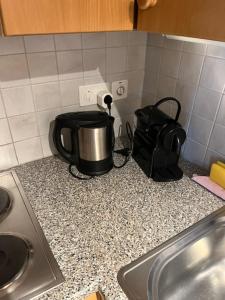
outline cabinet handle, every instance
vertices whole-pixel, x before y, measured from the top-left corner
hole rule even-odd
[[[138,5],[139,9],[144,10],[149,9],[147,8],[154,7],[156,5],[158,0],[138,0]]]

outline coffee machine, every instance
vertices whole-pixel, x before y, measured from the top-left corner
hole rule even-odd
[[[183,128],[178,122],[181,110],[181,106],[178,100],[172,97],[168,97],[159,101],[154,105],[147,106],[141,109],[138,109],[135,113],[137,117],[137,127],[134,134],[133,147],[133,152],[132,156],[147,176],[152,178],[155,181],[161,181],[161,182],[178,180],[182,178],[183,173],[178,164],[182,145],[186,138],[186,134]],[[160,105],[169,101],[171,101],[175,103],[177,107],[176,115],[174,119],[169,116],[159,109]]]

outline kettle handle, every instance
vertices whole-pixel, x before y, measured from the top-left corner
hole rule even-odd
[[[179,101],[176,98],[172,97],[168,97],[164,98],[160,100],[154,105],[152,106],[157,107],[162,104],[169,101],[174,101],[177,105],[177,112],[175,117],[175,121],[177,122],[179,118],[181,110],[181,106]]]
[[[57,150],[62,157],[71,163],[76,164],[77,162],[77,155],[75,149],[73,149],[74,145],[74,129],[73,131],[70,127],[69,129],[71,129],[71,136],[72,150],[71,152],[66,149],[65,148],[62,143],[61,134],[62,128],[68,128],[56,119],[55,122],[53,133],[53,141]]]

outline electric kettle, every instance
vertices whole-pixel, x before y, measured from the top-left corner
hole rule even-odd
[[[112,157],[114,138],[114,133],[113,128],[114,118],[105,112],[95,111],[88,111],[86,112],[76,112],[61,114],[56,117],[53,133],[53,140],[56,148],[61,156],[72,165],[76,166],[79,172],[91,176],[97,176],[109,172],[113,167],[113,155]],[[66,149],[62,141],[62,129],[69,129],[70,135],[71,150]]]

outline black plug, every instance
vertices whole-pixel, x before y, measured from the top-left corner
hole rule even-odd
[[[113,100],[112,97],[113,96],[107,95],[106,96],[104,99],[104,103],[106,104],[109,111],[110,113],[111,109],[111,105]]]

